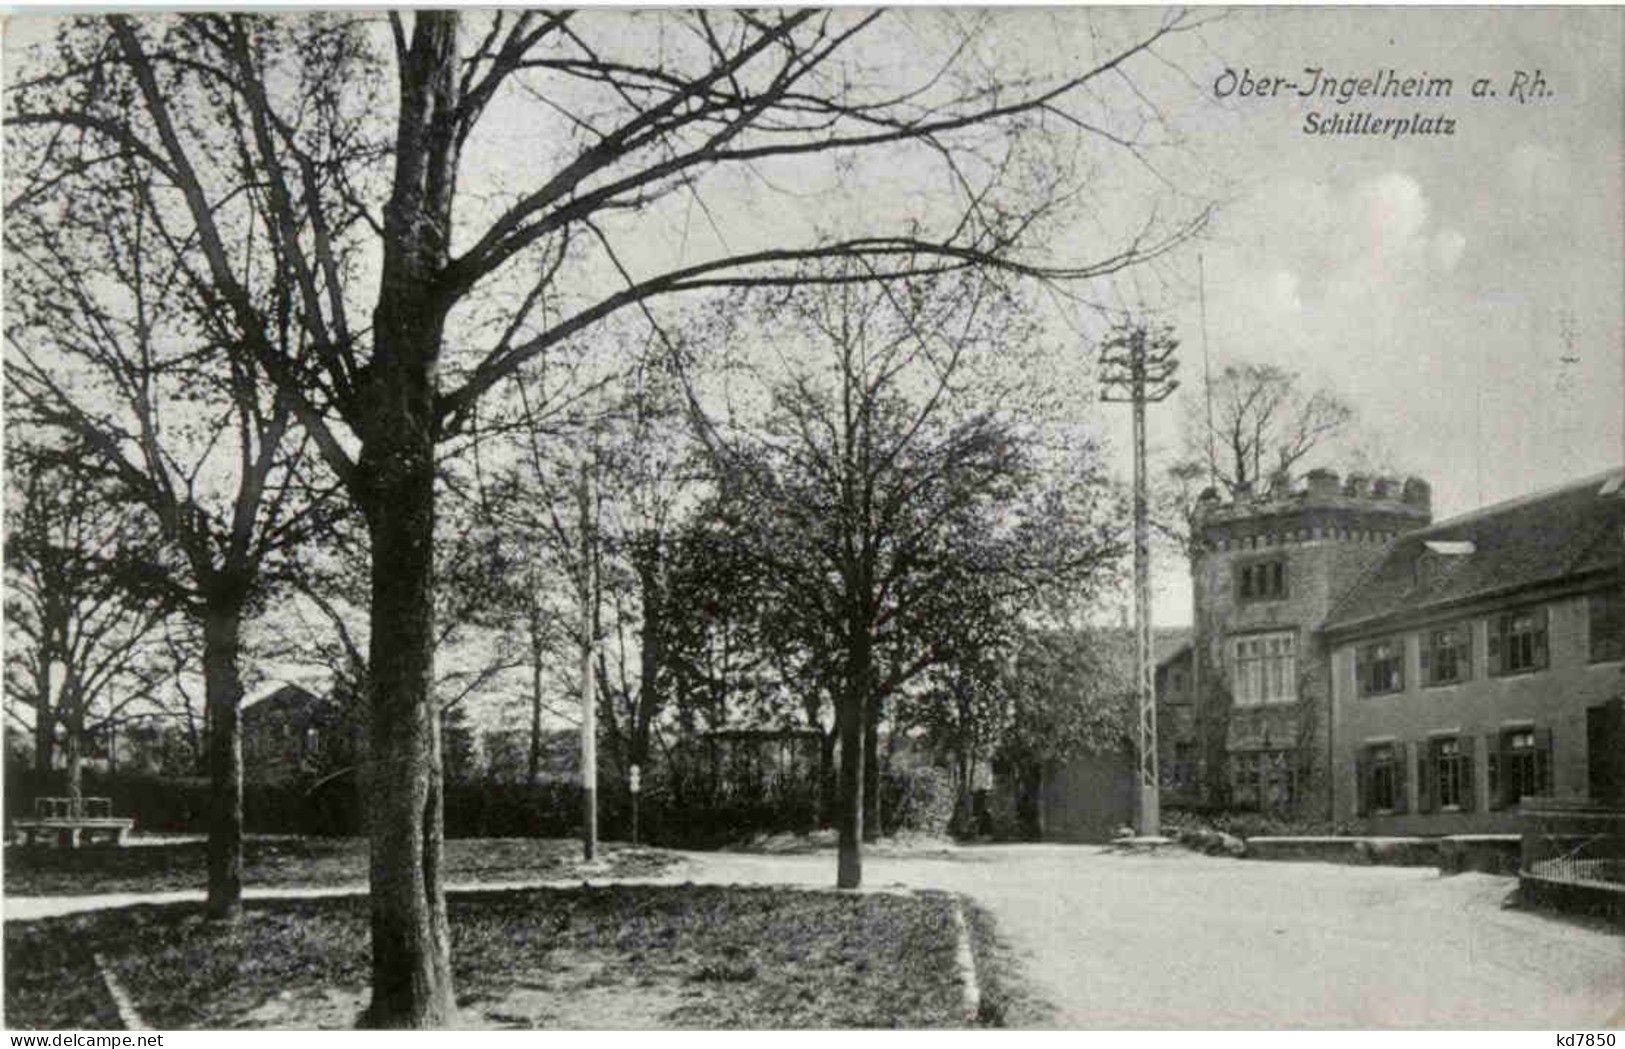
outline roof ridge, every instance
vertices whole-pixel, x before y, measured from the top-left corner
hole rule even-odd
[[[1399,535],[1334,601],[1321,625],[1324,630],[1377,622],[1404,610],[1414,611],[1467,598],[1499,593],[1507,588],[1541,584],[1591,572],[1589,559],[1604,544],[1611,543],[1625,503],[1616,493],[1622,471],[1614,468]],[[1459,557],[1428,554],[1430,540],[1465,537],[1474,539],[1475,553]],[[1444,571],[1427,571],[1425,583],[1415,567],[1423,561],[1437,561]]]
[[[1611,530],[1612,522],[1601,520],[1594,524],[1592,533],[1580,547],[1577,552],[1564,566],[1564,574],[1571,574],[1582,564],[1595,548],[1605,541]]]
[[[1604,483],[1625,471],[1625,467],[1610,467],[1604,471],[1473,509],[1402,534],[1402,538],[1408,536],[1424,536],[1437,530],[1492,516],[1548,499],[1560,494]]]

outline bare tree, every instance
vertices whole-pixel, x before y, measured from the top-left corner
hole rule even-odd
[[[1326,389],[1305,390],[1297,374],[1271,364],[1245,363],[1226,365],[1209,392],[1213,403],[1213,435],[1208,441],[1205,422],[1195,422],[1194,415],[1206,407],[1194,407],[1192,424],[1186,427],[1186,460],[1203,463],[1209,476],[1231,496],[1261,493],[1292,480],[1302,461],[1346,430],[1354,412],[1340,397]]]
[[[6,645],[5,686],[7,701],[32,708],[36,771],[43,775],[53,768],[59,728],[64,750],[68,796],[81,798],[85,743],[140,709],[165,687],[172,670],[162,627],[174,608],[164,587],[152,585],[159,554],[150,531],[144,529],[137,513],[105,485],[73,468],[72,459],[12,442],[7,459],[10,478],[6,556]]]
[[[733,286],[802,282],[808,259],[865,259],[844,281],[989,265],[1057,280],[1098,278],[1154,258],[1187,238],[1207,217],[1199,204],[1167,223],[1154,203],[1120,235],[1067,259],[1035,252],[1036,236],[1075,205],[1095,174],[1069,142],[1122,152],[1135,172],[1148,154],[1135,132],[1157,124],[1131,73],[1194,23],[1178,11],[1118,20],[1119,33],[1091,35],[1092,57],[1055,75],[983,66],[966,53],[990,27],[978,19],[909,15],[905,65],[873,61],[887,13],[804,10],[600,14],[419,12],[378,23],[350,17],[269,19],[244,15],[88,20],[63,33],[44,72],[16,82],[7,126],[41,143],[28,194],[74,179],[109,156],[150,168],[167,189],[128,202],[163,214],[196,263],[188,272],[233,331],[231,346],[275,384],[367,522],[372,550],[370,693],[373,996],[364,1020],[382,1026],[444,1026],[454,1015],[441,863],[441,755],[432,689],[436,445],[465,431],[485,395],[519,368],[622,311],[642,312],[663,296]],[[772,178],[776,164],[818,164],[838,182],[842,164],[888,148],[942,174],[942,207],[830,236],[794,228],[736,250],[722,234],[700,255],[640,259],[632,249],[680,204],[706,210],[706,183]],[[297,303],[302,340],[292,352],[278,341],[250,287],[254,261],[275,257],[274,275]],[[377,264],[377,296],[367,303],[345,249],[360,243]],[[379,42],[394,55],[393,107],[375,75]],[[254,252],[236,253],[231,226],[259,230]],[[534,156],[516,176],[508,159],[517,141]]]
[[[1197,394],[1185,399],[1181,456],[1168,467],[1166,481],[1157,493],[1154,523],[1160,532],[1186,548],[1191,540],[1192,518],[1203,490],[1210,488],[1233,499],[1257,495],[1284,494],[1298,478],[1305,465],[1325,456],[1350,436],[1355,412],[1338,394],[1326,388],[1306,389],[1298,374],[1271,364],[1237,363],[1225,366],[1206,393],[1212,408]],[[1355,450],[1351,456],[1368,454]]]
[[[761,420],[708,422],[704,430],[722,476],[724,501],[755,539],[753,553],[770,578],[770,589],[800,614],[790,630],[807,650],[826,654],[840,745],[838,886],[855,887],[861,882],[861,840],[879,812],[865,801],[878,791],[877,737],[883,704],[933,668],[972,658],[989,643],[975,625],[1045,586],[1064,587],[1108,562],[1118,548],[1091,530],[1055,527],[1070,516],[1064,501],[1031,497],[1046,488],[1037,469],[1035,427],[1019,394],[1032,377],[1000,381],[995,370],[1002,354],[1019,348],[1026,333],[1018,304],[992,281],[964,275],[903,280],[877,288],[838,282],[767,298],[761,328],[772,333],[778,360],[763,369],[769,407]]]
[[[241,912],[243,831],[241,727],[243,624],[277,578],[277,562],[321,525],[322,496],[301,473],[301,434],[292,425],[291,401],[258,373],[249,359],[229,351],[233,333],[219,325],[186,276],[188,257],[177,250],[159,213],[126,206],[119,193],[154,194],[154,172],[136,165],[108,165],[86,175],[69,208],[19,207],[7,216],[5,243],[10,271],[7,381],[23,416],[41,436],[88,452],[78,468],[105,476],[104,490],[147,512],[176,555],[166,563],[178,610],[194,618],[201,629],[209,772],[214,787],[209,829],[207,914],[232,920]],[[261,307],[279,345],[288,349],[298,330],[287,299],[273,287]]]

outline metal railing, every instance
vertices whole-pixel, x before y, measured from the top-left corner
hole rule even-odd
[[[1580,886],[1625,894],[1625,811],[1598,806],[1588,802],[1571,802],[1548,798],[1525,798],[1520,809],[1524,825],[1519,875],[1563,884]]]

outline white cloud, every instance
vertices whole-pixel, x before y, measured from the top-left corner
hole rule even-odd
[[[1455,229],[1444,229],[1435,234],[1432,240],[1432,255],[1434,264],[1440,271],[1447,272],[1452,271],[1460,261],[1467,242],[1465,236]]]
[[[1378,254],[1402,253],[1409,248],[1427,224],[1429,209],[1422,187],[1414,178],[1400,172],[1390,172],[1364,184],[1358,192],[1363,202],[1368,227],[1369,247]]]
[[[1284,270],[1278,270],[1268,278],[1266,285],[1265,304],[1274,311],[1294,314],[1302,312],[1303,305],[1299,295],[1300,279],[1297,274]]]

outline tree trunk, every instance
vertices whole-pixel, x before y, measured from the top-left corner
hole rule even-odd
[[[838,729],[820,732],[819,817],[822,825],[832,825],[838,820],[838,775],[836,761],[836,747],[839,737]]]
[[[842,704],[847,707],[839,718],[840,750],[840,810],[838,816],[838,858],[837,887],[855,889],[861,885],[861,843],[863,818],[862,729],[863,718],[861,697],[852,694],[850,686]],[[855,704],[859,709],[850,709]]]
[[[629,764],[638,766],[646,771],[653,720],[662,705],[660,673],[665,660],[665,609],[660,567],[660,541],[658,535],[644,537],[638,551],[637,564],[642,611],[640,630],[640,673],[638,698],[632,709],[633,718],[629,733]]]
[[[238,670],[241,612],[234,604],[208,610],[205,615],[203,656],[209,731],[207,745],[212,792],[207,851],[207,917],[218,920],[234,920],[241,915],[243,862],[243,766],[241,736],[241,685]]]
[[[367,520],[372,549],[367,786],[372,946],[372,999],[360,1022],[378,1028],[441,1028],[456,1022],[442,868],[443,809],[440,722],[432,697],[434,634],[433,628],[434,448],[437,435],[438,364],[447,306],[438,280],[448,259],[457,158],[458,14],[420,10],[414,19],[409,50],[401,56],[399,105],[391,193],[386,204],[379,300],[373,315],[373,354],[358,391],[362,443],[354,486]]]
[[[855,889],[861,885],[862,870],[861,853],[864,813],[864,727],[868,717],[868,701],[872,679],[872,642],[866,630],[856,630],[849,646],[848,661],[837,724],[841,745],[837,888]]]
[[[956,794],[953,819],[951,826],[954,832],[966,836],[974,835],[974,801],[972,791],[972,770],[974,766],[974,758],[969,750],[964,750],[958,756],[955,766],[955,788]]]
[[[36,710],[35,743],[34,761],[40,784],[43,790],[51,773],[54,756],[54,741],[55,719],[47,698],[41,700],[41,706]]]
[[[84,729],[84,721],[82,713],[66,719],[64,744],[65,758],[65,776],[67,797],[73,801],[73,812],[80,813],[83,796],[83,781],[82,752]]]
[[[867,697],[863,741],[864,756],[863,827],[863,842],[872,843],[879,841],[882,832],[881,811],[881,772],[878,751],[878,726],[880,718],[880,704],[877,697]]]
[[[527,784],[533,788],[539,780],[541,763],[543,692],[542,662],[544,651],[540,606],[533,586],[529,599],[529,617],[531,672],[531,716],[529,756],[527,774]]]
[[[422,442],[417,460],[408,470],[404,453],[379,466],[378,486],[395,492],[369,520],[373,551],[371,630],[369,756],[366,765],[366,789],[371,858],[372,998],[362,1024],[379,1028],[436,1028],[450,1025],[455,1017],[449,956],[449,937],[442,880],[442,762],[438,719],[431,693],[433,657],[432,601],[433,467],[429,444]]]

